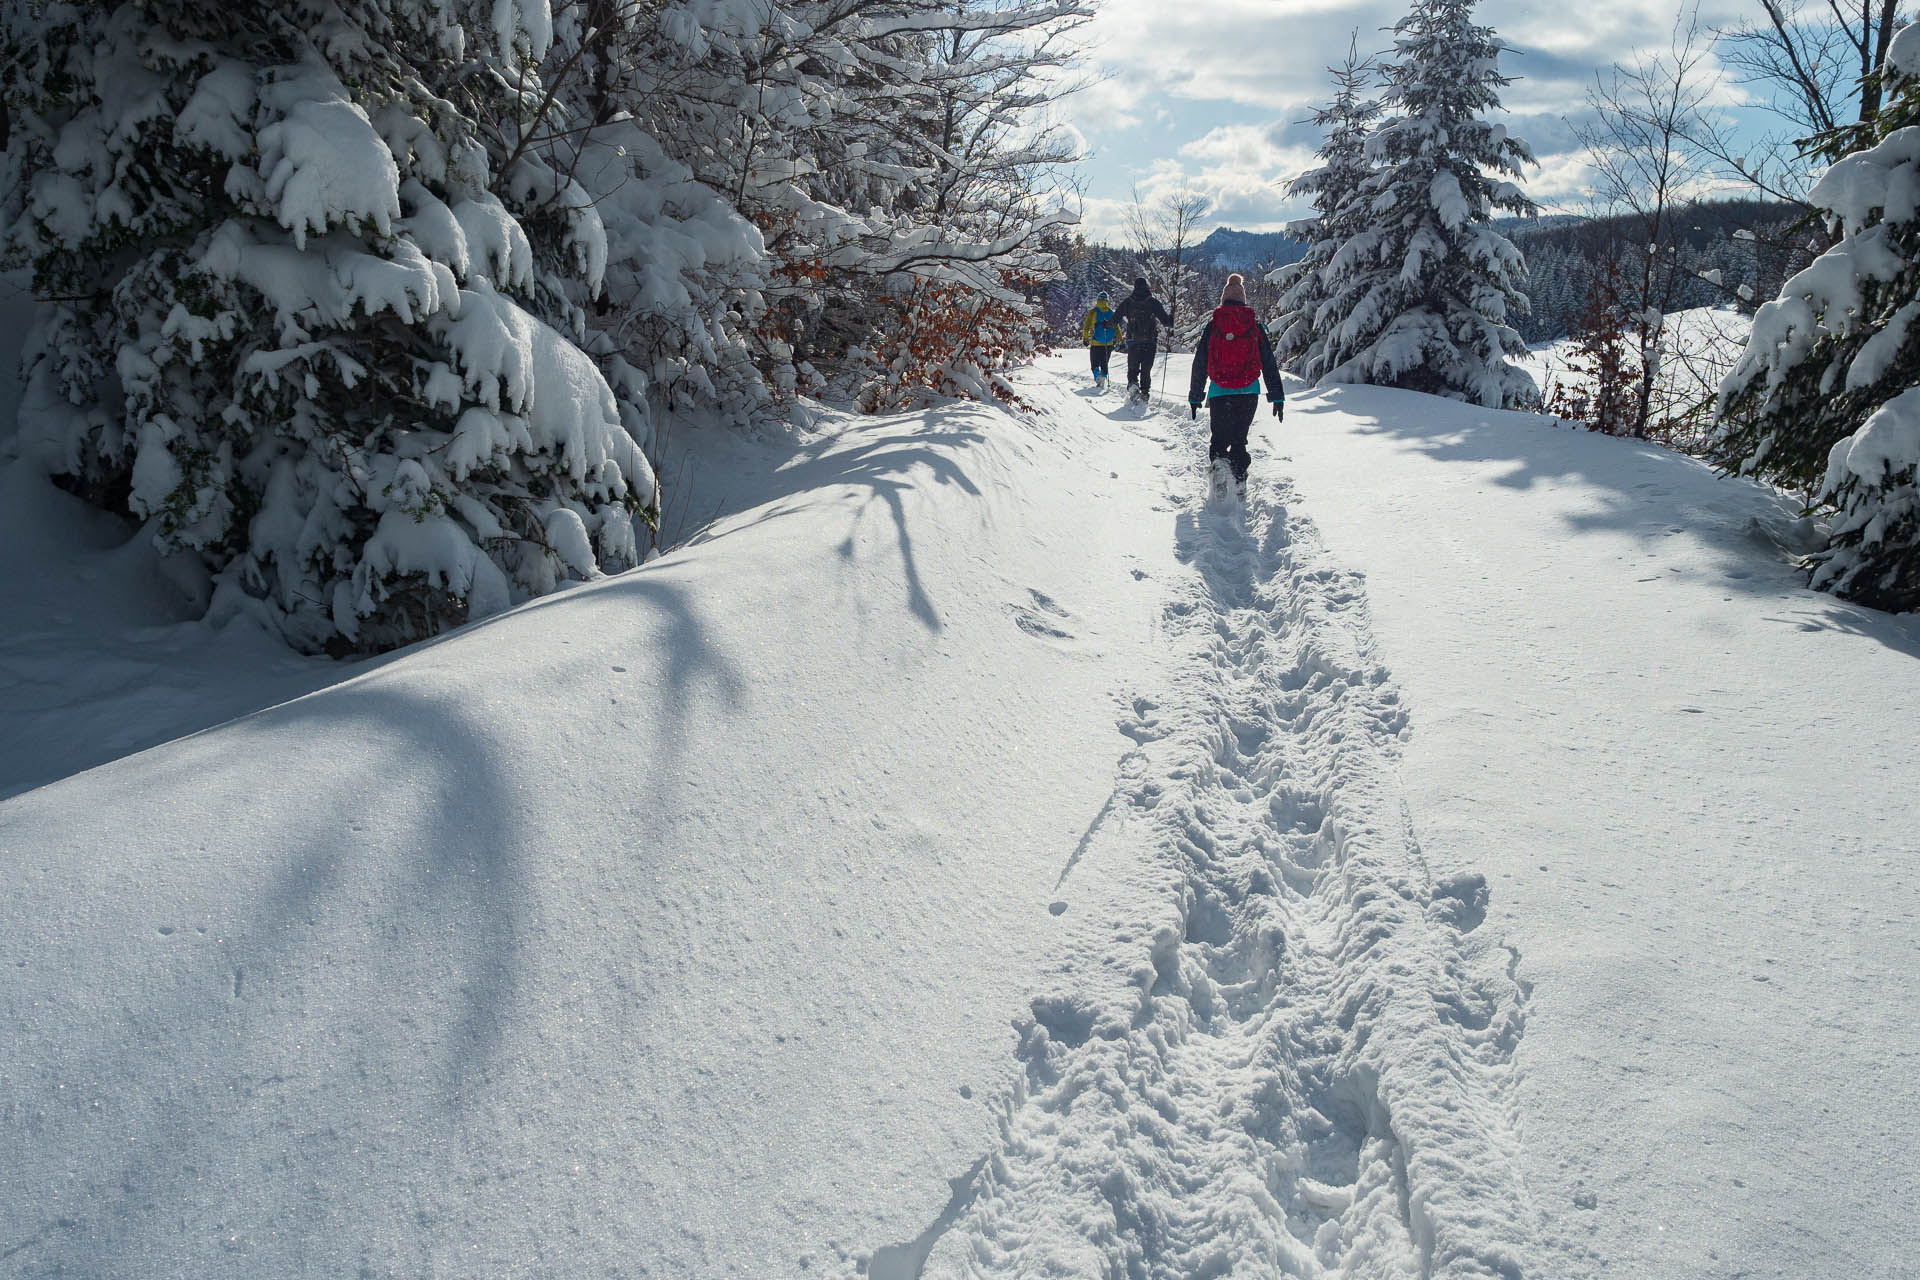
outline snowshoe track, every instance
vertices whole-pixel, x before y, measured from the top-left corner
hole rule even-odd
[[[1192,573],[1163,618],[1181,669],[1171,688],[1136,697],[1120,728],[1139,745],[1123,758],[1113,805],[1126,840],[1150,840],[1151,916],[1117,923],[1105,961],[1035,1001],[1022,1029],[1022,1070],[972,1195],[931,1249],[926,1276],[1297,1277],[1522,1277],[1535,1217],[1519,1169],[1508,1098],[1526,1003],[1508,951],[1474,937],[1487,896],[1478,876],[1431,877],[1398,790],[1396,763],[1406,716],[1387,671],[1375,660],[1362,581],[1330,562],[1288,482],[1256,471],[1248,507],[1209,501],[1199,476],[1175,495],[1177,554]],[[1183,421],[1168,442],[1178,458],[1190,458],[1197,444]]]

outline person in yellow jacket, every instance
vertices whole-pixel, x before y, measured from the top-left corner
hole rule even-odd
[[[1084,316],[1082,328],[1083,341],[1089,346],[1091,366],[1096,390],[1104,389],[1108,376],[1108,368],[1111,356],[1119,336],[1118,322],[1111,307],[1108,294],[1103,290],[1098,294],[1094,305]]]

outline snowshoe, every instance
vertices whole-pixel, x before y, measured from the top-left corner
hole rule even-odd
[[[1209,487],[1207,506],[1217,509],[1228,509],[1238,504],[1244,493],[1244,484],[1233,477],[1230,465],[1223,457],[1211,460],[1209,468]]]

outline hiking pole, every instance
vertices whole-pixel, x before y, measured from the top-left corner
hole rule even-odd
[[[1177,301],[1178,287],[1176,283],[1174,299],[1168,309],[1167,342],[1161,353],[1160,366],[1160,382],[1164,384],[1165,375],[1171,352],[1171,345],[1177,334]]]

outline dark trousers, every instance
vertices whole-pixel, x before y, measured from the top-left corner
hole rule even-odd
[[[1127,351],[1127,376],[1129,388],[1137,385],[1143,396],[1149,393],[1152,367],[1156,353],[1156,343],[1128,344]]]
[[[1090,347],[1090,358],[1091,368],[1094,373],[1104,376],[1108,375],[1108,368],[1113,350],[1112,346],[1102,346],[1096,345]]]
[[[1245,481],[1251,459],[1247,447],[1249,431],[1260,401],[1258,394],[1235,394],[1211,397],[1207,402],[1210,416],[1209,460],[1226,458],[1236,480]]]

